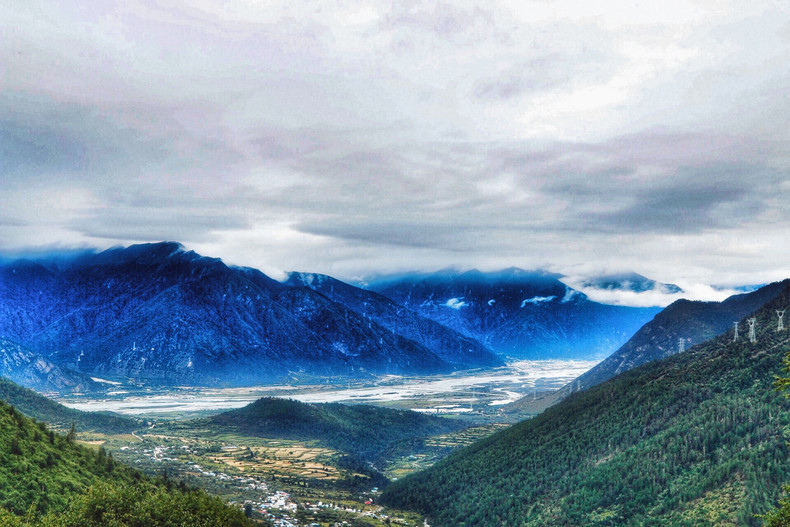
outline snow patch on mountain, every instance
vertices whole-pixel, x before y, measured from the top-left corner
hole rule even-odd
[[[537,296],[527,299],[523,300],[520,307],[523,308],[528,304],[538,305],[538,304],[550,302],[558,297],[552,295],[550,296]]]
[[[457,310],[462,308],[468,305],[462,298],[451,298],[443,305]]]
[[[566,286],[566,291],[561,301],[561,303],[567,303],[571,301],[575,298],[580,295],[584,295],[581,292],[571,288],[567,287]]]

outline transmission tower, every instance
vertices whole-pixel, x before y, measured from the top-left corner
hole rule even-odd
[[[749,332],[748,337],[751,343],[755,343],[756,341],[756,334],[755,330],[756,322],[756,318],[751,318],[747,320],[749,327]]]
[[[737,321],[735,322],[734,323],[734,333],[733,342],[737,342],[738,338],[739,323]]]
[[[783,310],[776,310],[776,311],[778,318],[777,332],[783,331],[784,327],[783,324],[783,319],[785,311]]]

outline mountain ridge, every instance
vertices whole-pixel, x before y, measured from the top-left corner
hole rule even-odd
[[[100,389],[100,385],[85,374],[66,368],[62,368],[46,358],[10,340],[0,336],[0,377],[6,377],[18,383],[45,393],[59,393],[88,392]]]
[[[566,396],[573,391],[583,390],[649,361],[661,359],[677,353],[680,348],[680,339],[684,339],[683,346],[687,348],[715,337],[732,329],[734,321],[739,321],[777,296],[790,284],[790,279],[767,285],[753,292],[734,295],[721,302],[709,302],[678,300],[663,310],[641,328],[624,345],[603,361],[560,390],[560,396]],[[741,323],[741,337],[746,337],[745,326]]]
[[[105,377],[134,378],[164,384],[184,383],[245,385],[284,379],[292,374],[357,376],[384,373],[436,373],[485,364],[495,360],[486,349],[449,363],[422,344],[397,333],[308,288],[289,287],[253,269],[229,267],[218,259],[204,257],[172,241],[112,249],[96,254],[84,253],[69,261],[60,260],[48,267],[38,262],[16,261],[0,267],[0,333],[63,367]],[[458,347],[468,346],[468,341],[457,335]]]
[[[65,430],[74,425],[77,431],[94,431],[111,434],[128,433],[140,428],[144,423],[137,420],[115,414],[102,412],[85,412],[67,407],[32,390],[24,387],[6,378],[0,377],[0,399],[12,406],[27,416]]]
[[[776,332],[775,310],[790,306],[790,288],[786,288],[752,315],[757,319],[756,344],[743,339],[733,343],[730,335],[718,336],[681,353],[637,367],[582,392],[578,392],[539,415],[456,452],[429,469],[393,483],[382,495],[383,504],[413,508],[429,515],[430,523],[439,527],[465,525],[483,526],[516,525],[527,527],[549,525],[759,525],[756,515],[772,508],[781,494],[782,484],[790,480],[790,451],[783,434],[790,421],[787,399],[774,389],[774,382],[790,349],[790,331]]]

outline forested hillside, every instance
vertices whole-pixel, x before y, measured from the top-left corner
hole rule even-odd
[[[733,328],[733,322],[741,319],[772,300],[790,285],[790,279],[764,286],[753,292],[735,295],[721,302],[709,302],[678,300],[656,315],[654,319],[643,326],[620,348],[605,360],[562,389],[562,397],[574,391],[583,390],[609,379],[623,372],[651,361],[665,358],[678,352],[680,339],[684,339],[684,347],[688,348],[722,334]],[[748,329],[740,323],[741,333]]]
[[[135,470],[117,462],[101,448],[94,450],[76,443],[71,434],[61,436],[51,431],[42,423],[31,420],[6,403],[0,401],[0,526],[78,527],[107,526],[123,527],[142,526],[243,526],[249,524],[241,511],[227,506],[202,492],[188,490],[163,481],[154,482]]]
[[[782,360],[790,348],[790,330],[777,332],[776,310],[790,306],[790,292],[786,289],[757,313],[757,343],[751,343],[743,336],[734,344],[732,334],[719,337],[659,362],[644,365],[571,397],[531,420],[525,421],[446,458],[430,469],[392,484],[381,498],[389,505],[414,508],[428,515],[433,526],[656,525],[669,526],[756,525],[760,522],[754,515],[773,508],[781,492],[781,484],[790,481],[790,458],[785,431],[790,424],[788,401],[774,389],[775,376],[781,372]]]

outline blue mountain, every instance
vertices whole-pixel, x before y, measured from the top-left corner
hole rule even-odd
[[[498,362],[490,353],[459,335],[453,344],[451,332],[444,332],[447,349],[429,349],[430,341],[418,341],[400,333],[396,327],[387,327],[308,287],[282,284],[253,269],[230,267],[219,260],[198,255],[175,243],[156,243],[113,249],[99,253],[81,254],[71,259],[19,260],[0,266],[0,335],[42,355],[58,365],[93,375],[137,378],[164,384],[244,385],[279,380],[296,375],[351,376],[384,373],[437,373]],[[450,347],[462,351],[448,361]]]
[[[423,316],[479,341],[494,352],[514,358],[541,359],[555,358],[578,359],[593,359],[608,355],[619,347],[658,312],[660,308],[640,308],[602,304],[589,300],[586,295],[564,284],[556,274],[540,271],[530,272],[514,268],[487,273],[475,270],[464,272],[450,270],[427,274],[416,273],[374,280],[367,283],[368,288]]]
[[[383,295],[347,284],[329,276],[311,273],[291,273],[285,283],[297,287],[306,287],[323,295],[332,301],[340,303],[362,317],[370,323],[374,323],[423,345],[438,355],[443,360],[458,367],[472,364],[483,366],[499,366],[503,362],[476,340],[464,336],[453,330],[419,314],[415,311],[394,302]]]

